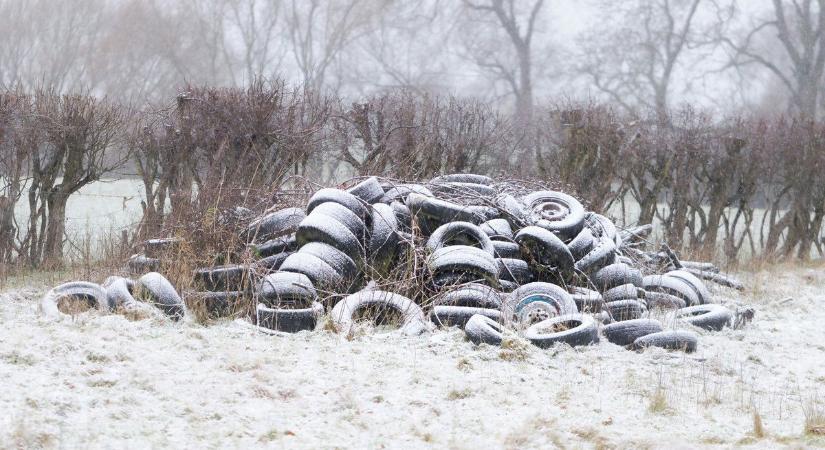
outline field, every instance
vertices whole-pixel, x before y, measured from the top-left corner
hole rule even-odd
[[[349,340],[327,331],[279,336],[261,335],[231,320],[206,327],[189,321],[177,325],[158,319],[130,321],[121,316],[84,313],[64,322],[49,322],[38,314],[37,299],[53,280],[21,279],[0,296],[0,379],[4,379],[0,407],[0,446],[25,448],[222,447],[267,446],[277,448],[590,448],[805,447],[825,445],[825,409],[821,389],[825,380],[822,292],[825,287],[825,269],[818,267],[776,267],[738,274],[750,288],[741,294],[723,288],[715,291],[722,303],[753,305],[757,311],[754,322],[742,329],[712,333],[699,330],[701,344],[696,354],[670,353],[656,349],[638,354],[605,342],[588,348],[540,350],[516,338],[503,348],[471,345],[459,330],[439,331],[416,338],[363,334]]]

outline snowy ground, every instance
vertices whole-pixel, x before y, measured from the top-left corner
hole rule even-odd
[[[654,349],[638,355],[606,342],[585,349],[557,348],[545,351],[527,345],[504,349],[469,344],[459,330],[441,331],[417,338],[359,336],[350,341],[326,331],[285,336],[258,335],[231,321],[207,327],[193,323],[173,324],[153,319],[131,322],[120,316],[85,313],[68,322],[49,322],[39,316],[35,302],[42,289],[16,289],[0,296],[0,447],[91,448],[202,447],[345,448],[590,448],[805,447],[825,445],[825,439],[804,432],[806,417],[825,426],[825,364],[825,312],[822,307],[825,269],[817,268],[778,268],[740,276],[754,288],[740,295],[727,290],[717,290],[721,302],[751,304],[757,308],[756,320],[744,329],[712,333],[700,331],[700,348],[696,354],[669,353]],[[765,434],[753,429],[757,413]]]

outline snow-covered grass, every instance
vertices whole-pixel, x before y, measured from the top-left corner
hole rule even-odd
[[[750,304],[758,310],[754,322],[743,329],[713,333],[700,330],[700,348],[695,354],[671,353],[652,348],[641,355],[605,342],[588,348],[558,347],[544,351],[516,339],[503,348],[472,345],[455,329],[415,337],[359,335],[350,340],[327,331],[281,336],[262,335],[231,321],[204,327],[188,320],[178,325],[155,318],[139,321],[89,311],[64,322],[49,322],[37,312],[37,299],[48,286],[15,288],[0,295],[0,447],[93,448],[202,447],[349,448],[603,448],[792,447],[824,445],[825,369],[825,312],[822,307],[825,271],[822,267],[776,267],[740,276],[753,288],[742,294],[717,289],[718,301],[729,304]]]

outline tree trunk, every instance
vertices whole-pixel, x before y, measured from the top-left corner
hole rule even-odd
[[[43,254],[43,261],[51,265],[57,266],[61,264],[63,255],[63,240],[65,232],[65,224],[66,204],[69,196],[62,192],[55,192],[49,195],[47,202],[48,210],[48,224],[46,230],[45,242]]]

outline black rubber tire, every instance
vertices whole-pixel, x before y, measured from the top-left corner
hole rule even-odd
[[[429,188],[436,196],[469,197],[483,197],[492,198],[498,193],[493,187],[481,184],[472,183],[448,182],[430,183]]]
[[[142,274],[159,270],[160,266],[160,260],[155,258],[150,258],[142,254],[138,254],[131,256],[127,262],[127,266],[131,274]]]
[[[263,242],[295,232],[300,222],[305,218],[306,214],[302,208],[286,208],[273,212],[269,213],[252,221],[246,228],[244,235],[248,241],[255,242]]]
[[[683,299],[689,307],[700,304],[698,295],[693,287],[685,281],[679,278],[665,275],[650,275],[643,278],[644,289],[649,292],[661,292],[673,295]]]
[[[570,195],[554,191],[538,191],[524,196],[522,200],[531,214],[533,224],[552,232],[564,241],[568,241],[577,236],[584,226],[585,210],[582,204]]]
[[[695,351],[698,345],[698,339],[695,334],[687,331],[679,330],[669,330],[650,334],[638,338],[631,346],[632,349],[638,350],[642,350],[648,347],[658,347],[670,350],[681,350],[689,353]]]
[[[500,283],[500,291],[503,293],[509,293],[517,289],[520,285],[514,282],[505,280],[500,280],[499,285]]]
[[[329,265],[346,280],[350,280],[359,275],[359,268],[355,261],[343,252],[327,244],[319,242],[310,242],[301,247],[297,253],[303,253],[315,256]]]
[[[487,176],[475,174],[456,173],[454,174],[447,174],[436,177],[430,180],[430,183],[471,183],[489,186],[493,184],[493,179]]]
[[[649,309],[680,309],[686,307],[686,301],[683,299],[673,295],[662,292],[658,292],[646,291],[645,296],[645,300]]]
[[[480,284],[493,285],[490,280],[475,273],[463,271],[457,272],[443,271],[432,275],[431,284],[437,290],[442,291],[446,289],[450,289],[469,284]],[[496,287],[500,289],[501,284],[499,283]]]
[[[431,305],[436,306],[453,306],[470,307],[486,309],[500,309],[503,303],[502,297],[492,288],[483,284],[471,283],[456,288],[440,294],[433,299]]]
[[[281,265],[286,258],[295,252],[282,252],[258,260],[253,263],[250,268],[250,272],[254,273],[257,276],[261,276],[279,271]]]
[[[407,335],[418,335],[428,330],[423,310],[410,299],[394,293],[375,290],[364,290],[347,297],[338,302],[331,311],[331,318],[337,330],[342,333],[348,334],[355,323],[355,313],[365,308],[384,308],[392,310],[401,316],[401,324],[398,331]]]
[[[639,270],[622,263],[616,263],[604,267],[593,274],[591,281],[598,290],[603,293],[611,289],[622,285],[629,284],[640,287],[644,287],[642,274]]]
[[[316,206],[311,214],[315,215],[320,214],[333,218],[346,227],[352,234],[356,236],[361,243],[365,242],[367,226],[363,220],[349,209],[339,203],[331,202],[325,202]]]
[[[367,247],[367,255],[371,266],[378,274],[383,275],[387,274],[391,269],[399,250],[400,235],[399,234],[399,224],[391,206],[383,204],[374,204],[372,207],[372,221],[369,234],[369,239]]]
[[[529,226],[520,230],[515,236],[515,240],[521,247],[522,253],[527,260],[534,261],[543,266],[557,270],[563,274],[572,272],[575,262],[572,255],[567,247],[561,239],[551,232],[543,228],[535,226]]]
[[[294,307],[307,307],[319,298],[313,283],[309,277],[301,273],[283,272],[278,272],[266,276],[259,282],[256,292],[256,298],[258,302],[270,307],[290,305]]]
[[[594,236],[599,237],[606,237],[612,241],[613,241],[618,249],[621,245],[621,241],[618,237],[618,231],[615,225],[611,220],[604,216],[593,212],[589,212],[585,214],[585,225],[592,230]]]
[[[430,314],[430,320],[439,327],[447,327],[456,326],[463,328],[471,317],[475,315],[482,315],[498,322],[501,322],[501,312],[496,309],[487,309],[475,307],[451,306],[440,305],[433,308]]]
[[[511,225],[506,219],[500,218],[486,221],[478,227],[493,240],[505,240],[510,241],[513,239],[514,235]]]
[[[431,254],[427,259],[427,266],[434,277],[440,273],[465,273],[473,275],[477,278],[486,280],[490,285],[495,286],[498,284],[498,267],[491,253],[475,247],[456,245],[453,246],[442,247]]]
[[[301,223],[296,234],[296,239],[299,247],[310,242],[322,242],[330,245],[340,250],[355,260],[359,261],[363,260],[364,248],[356,235],[355,235],[344,225],[332,217],[321,214],[309,214]]]
[[[568,315],[577,313],[578,309],[572,297],[562,288],[554,284],[542,282],[533,282],[521,286],[517,289],[510,293],[508,301],[502,308],[505,313],[505,319],[514,321],[520,323],[524,322],[524,318],[531,313],[522,311],[532,303],[545,303],[552,306],[552,310],[546,310],[548,315]]]
[[[581,346],[594,344],[599,342],[598,325],[592,316],[581,314],[571,314],[554,317],[530,326],[524,333],[524,337],[539,348],[548,348],[559,343],[565,343],[571,346]],[[559,331],[555,331],[555,327],[565,326],[567,329]]]
[[[90,308],[106,311],[110,308],[106,290],[98,284],[89,282],[70,282],[62,284],[48,291],[41,300],[40,304],[40,308],[44,315],[54,318],[67,316],[59,310],[58,305],[60,300],[64,298],[72,298],[86,302]]]
[[[402,203],[406,201],[407,197],[412,193],[416,193],[428,197],[434,197],[433,193],[425,186],[418,184],[399,184],[387,189],[383,198],[383,202],[393,202],[398,201]]]
[[[576,261],[580,260],[592,250],[595,246],[597,241],[592,234],[591,230],[587,228],[583,228],[573,240],[567,244],[568,248]]]
[[[509,222],[514,230],[520,229],[530,223],[530,214],[526,207],[521,201],[509,194],[502,194],[497,197],[494,202],[496,206],[503,214],[503,218]]]
[[[617,249],[615,242],[607,238],[599,238],[591,251],[575,263],[575,269],[586,274],[593,274],[602,268],[614,263],[616,257]]]
[[[225,265],[208,268],[202,268],[194,270],[193,279],[194,285],[201,291],[221,292],[222,291],[241,291],[245,290],[249,281],[249,267],[242,265]]]
[[[316,191],[309,200],[307,207],[307,216],[318,206],[324,203],[331,202],[340,204],[351,211],[365,223],[369,223],[369,211],[366,204],[362,200],[350,193],[342,190],[331,188],[326,188]]]
[[[432,233],[426,243],[426,247],[429,252],[434,252],[439,249],[444,247],[457,245],[477,247],[487,252],[491,255],[494,255],[494,249],[491,239],[478,226],[468,222],[450,222],[439,227]]]
[[[591,290],[586,288],[574,287],[571,290],[571,296],[575,303],[579,312],[586,313],[596,313],[602,311],[604,302],[602,295],[597,291]]]
[[[684,281],[694,289],[698,297],[700,304],[707,304],[712,303],[712,295],[702,280],[686,270],[674,270],[666,273],[666,275],[678,278]]]
[[[259,259],[286,252],[293,252],[298,249],[298,245],[295,233],[293,233],[288,235],[272,239],[260,244],[256,244],[252,245],[253,252]]]
[[[720,331],[731,323],[733,316],[732,312],[727,308],[718,304],[704,304],[684,308],[677,310],[675,314],[676,319],[683,321],[692,325],[706,330],[715,331]]]
[[[406,205],[402,203],[397,201],[393,201],[390,205],[395,216],[398,225],[398,229],[402,231],[409,232],[411,231],[412,221],[411,213],[409,209]]]
[[[349,193],[360,199],[367,204],[373,204],[381,201],[385,193],[383,188],[375,176],[367,178],[355,185],[345,190]]]
[[[241,291],[229,291],[225,292],[193,292],[186,294],[186,303],[191,312],[200,310],[204,312],[208,318],[213,319],[237,315],[244,310],[244,301],[248,298],[246,293]]]
[[[690,268],[684,269],[697,277],[706,281],[710,281],[720,285],[742,291],[745,290],[745,286],[735,278],[718,273],[707,271],[703,271]]]
[[[604,304],[604,308],[616,322],[620,322],[629,320],[640,319],[646,311],[645,305],[641,302],[637,300],[622,300]]]
[[[635,319],[626,321],[616,322],[605,326],[601,329],[605,337],[609,342],[622,346],[627,346],[632,344],[640,337],[663,331],[662,325],[658,320],[650,319]]]
[[[644,291],[636,286],[629,283],[609,289],[602,294],[603,302],[607,303],[624,300],[636,300],[644,297]]]
[[[144,298],[147,302],[152,304],[173,320],[177,321],[183,318],[185,314],[185,305],[182,299],[171,283],[162,274],[155,272],[150,272],[140,277],[136,285],[136,291],[139,297]]]
[[[535,277],[527,262],[521,259],[503,258],[497,258],[496,261],[498,265],[498,276],[500,281],[510,281],[522,285],[535,281]]]
[[[492,244],[494,248],[494,253],[497,258],[521,258],[521,248],[517,243],[505,241],[493,240]]]
[[[136,302],[133,296],[134,288],[135,284],[133,280],[127,278],[116,276],[109,276],[104,282],[102,286],[106,293],[107,306],[111,310],[116,310],[122,308],[124,305]]]
[[[410,211],[412,216],[424,235],[428,235],[434,231],[437,227],[446,223],[457,221],[469,222],[475,224],[481,223],[488,219],[486,216],[485,209],[476,207],[464,206],[438,199],[424,196],[416,193],[412,193],[407,197],[406,204]]]
[[[687,261],[682,260],[680,262],[684,269],[691,269],[696,271],[705,272],[719,273],[720,271],[719,267],[718,267],[712,263],[707,262]]]
[[[324,309],[322,305],[317,302],[313,302],[309,307],[305,308],[292,309],[284,308],[271,308],[259,303],[256,308],[256,324],[261,327],[289,333],[295,333],[301,331],[311,331],[315,329],[319,317],[323,315]]]
[[[347,280],[338,270],[329,263],[314,255],[307,253],[301,253],[300,251],[289,256],[281,265],[280,271],[298,273],[306,275],[312,282],[313,286],[317,289],[329,291],[336,291],[343,288]]]
[[[182,241],[180,238],[160,238],[156,239],[150,239],[143,242],[144,254],[149,258],[161,258],[166,255],[177,250]]]
[[[464,327],[465,334],[468,340],[477,345],[486,344],[496,346],[500,346],[503,338],[503,326],[497,321],[483,315],[473,315],[467,322]]]

